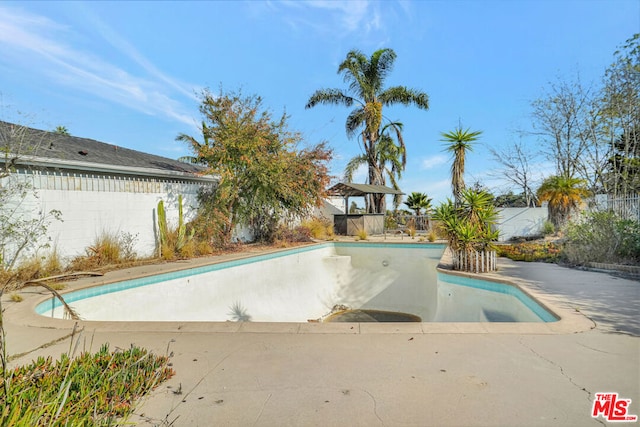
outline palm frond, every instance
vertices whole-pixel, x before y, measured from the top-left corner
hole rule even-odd
[[[360,50],[351,50],[347,55],[344,61],[340,65],[338,69],[338,74],[343,74],[343,79],[349,86],[351,93],[359,95],[362,99],[366,98],[363,95],[369,90],[369,85],[365,76],[365,71],[369,62],[365,55]]]
[[[346,182],[352,182],[353,176],[357,170],[360,166],[368,164],[368,160],[365,154],[360,155],[356,156],[349,161],[345,167],[344,173],[344,177]]]
[[[363,126],[366,120],[366,116],[365,111],[362,107],[358,107],[351,111],[351,112],[347,118],[345,127],[346,129],[347,137],[350,139],[354,137]]]
[[[340,89],[335,88],[331,89],[321,89],[316,91],[309,99],[304,108],[308,109],[320,104],[339,105],[343,105],[349,107],[353,105],[354,101],[357,101],[352,97],[347,95]]]
[[[395,52],[389,48],[384,48],[376,51],[372,54],[368,69],[366,71],[366,77],[372,88],[375,93],[379,93],[387,76],[391,71],[396,58]]]
[[[399,104],[406,106],[412,105],[425,110],[429,109],[429,98],[427,94],[421,91],[403,86],[395,86],[386,89],[378,95],[378,99],[383,105],[387,106]]]

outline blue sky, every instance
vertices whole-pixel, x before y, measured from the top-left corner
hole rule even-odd
[[[404,85],[425,91],[430,97],[429,111],[400,107],[385,110],[385,116],[405,123],[404,136],[408,151],[408,165],[400,183],[403,192],[424,191],[437,202],[450,196],[449,155],[444,152],[440,134],[461,125],[483,131],[481,140],[467,159],[466,182],[480,181],[499,194],[509,188],[499,177],[499,166],[488,153],[487,147],[500,149],[519,139],[517,129],[531,129],[531,101],[543,95],[545,85],[559,77],[571,79],[579,72],[582,83],[599,83],[618,46],[640,30],[640,0],[549,0],[455,1],[402,1],[98,2],[0,2],[0,118],[44,129],[66,126],[72,134],[173,158],[189,154],[187,147],[174,139],[179,132],[198,135],[198,95],[203,88],[234,90],[260,95],[276,117],[285,110],[290,116],[291,129],[301,131],[310,145],[326,140],[336,152],[331,171],[339,178],[347,161],[358,153],[358,143],[345,137],[344,125],[349,109],[322,105],[305,111],[304,106],[316,88],[347,88],[336,70],[350,49],[358,49],[369,55],[378,48],[393,48],[398,56],[386,85]],[[535,136],[525,136],[523,141],[531,147],[540,146]],[[541,176],[551,172],[543,161],[536,168]]]

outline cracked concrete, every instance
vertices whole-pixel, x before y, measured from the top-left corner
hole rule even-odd
[[[580,385],[575,383],[571,377],[567,375],[562,366],[536,352],[536,350],[530,347],[525,344],[520,339],[519,343],[529,350],[534,354],[550,364],[558,368],[561,374],[573,385],[580,390],[584,391],[587,395],[588,400],[592,402],[592,397],[593,393]]]
[[[568,323],[536,329],[527,326],[463,324],[384,325],[378,329],[367,324],[323,325],[227,325],[183,324],[179,325],[83,322],[84,330],[76,335],[80,350],[95,350],[106,341],[114,348],[136,344],[161,354],[172,353],[171,362],[177,374],[141,403],[131,421],[143,426],[463,426],[598,426],[606,423],[590,416],[594,393],[612,391],[632,400],[630,413],[640,414],[640,339],[636,332],[640,283],[595,272],[579,272],[554,266],[522,265],[501,260],[500,278],[521,280],[525,289],[568,318]],[[4,304],[9,352],[22,353],[48,341],[53,343],[14,360],[13,364],[25,363],[41,355],[58,356],[70,348],[69,340],[55,341],[70,332],[73,323],[38,323],[18,309],[19,305]],[[582,313],[597,320],[595,327]],[[571,309],[579,302],[580,312]],[[604,292],[608,298],[597,300]]]

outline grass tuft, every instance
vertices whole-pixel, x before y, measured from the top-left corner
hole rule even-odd
[[[368,238],[368,234],[365,229],[361,228],[357,230],[356,235],[356,240],[367,240]]]

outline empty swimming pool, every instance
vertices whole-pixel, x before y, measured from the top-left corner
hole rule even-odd
[[[65,300],[86,320],[123,321],[226,321],[293,322],[322,321],[340,318],[335,314],[355,312],[366,315],[354,318],[346,315],[341,318],[358,321],[377,321],[381,318],[394,320],[404,316],[408,319],[426,322],[550,322],[558,319],[515,286],[440,273],[436,268],[446,246],[439,244],[384,244],[360,243],[328,243],[286,250],[233,261],[89,288],[65,294]],[[45,316],[62,317],[62,311],[57,300],[48,300],[37,306],[36,312]],[[366,316],[370,313],[397,313],[384,316]]]

